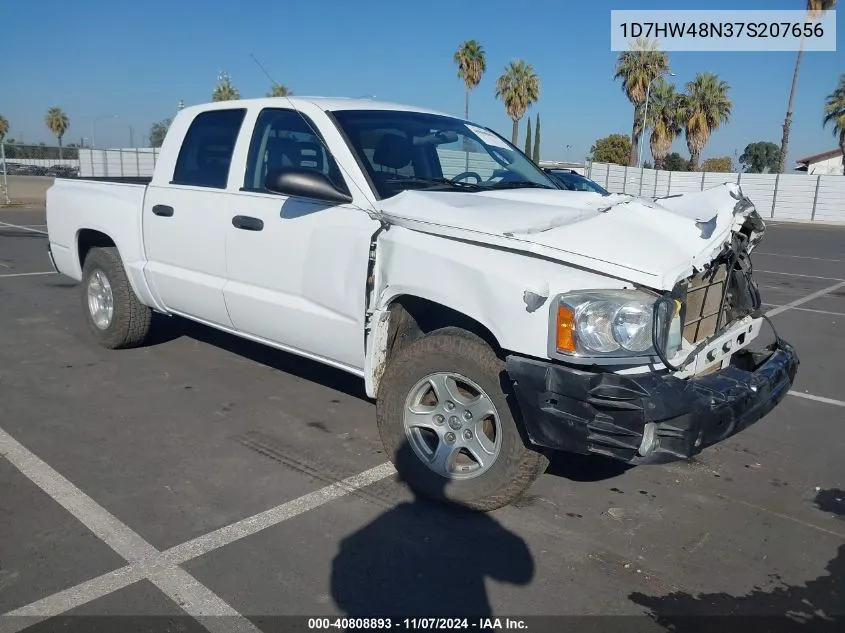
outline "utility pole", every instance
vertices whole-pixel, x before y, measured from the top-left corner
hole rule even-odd
[[[135,147],[134,140],[134,129],[131,124],[130,126],[129,124],[129,129],[130,147],[134,148]]]

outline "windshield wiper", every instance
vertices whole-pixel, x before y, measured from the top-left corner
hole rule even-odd
[[[526,188],[532,188],[555,189],[553,187],[529,181],[503,181],[487,187],[489,189],[503,189]]]
[[[445,185],[467,190],[478,191],[484,188],[475,183],[462,182],[450,180],[445,178],[422,178],[413,177],[409,178],[395,178],[384,181],[389,184],[431,185],[436,186]]]

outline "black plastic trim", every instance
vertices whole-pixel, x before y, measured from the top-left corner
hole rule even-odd
[[[379,193],[366,167],[353,146],[347,134],[331,110],[324,110],[324,112],[339,134],[356,162],[367,183],[367,184],[376,200],[381,200],[383,199]]]
[[[688,458],[756,423],[783,399],[793,384],[800,360],[794,348],[779,338],[761,352],[740,351],[733,355],[732,365],[710,374],[684,379],[664,373],[633,375],[585,371],[544,360],[513,356],[506,358],[506,370],[512,382],[527,437],[536,447],[586,454],[599,454],[633,464],[656,463]]]

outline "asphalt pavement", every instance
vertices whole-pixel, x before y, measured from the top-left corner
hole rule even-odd
[[[469,615],[522,619],[529,630],[563,630],[570,624],[615,630],[636,623],[640,630],[685,629],[710,621],[702,616],[767,616],[794,613],[821,621],[845,614],[845,252],[845,228],[772,223],[752,262],[778,334],[795,345],[802,361],[793,391],[766,419],[688,462],[632,468],[599,458],[560,455],[520,502],[484,516],[452,511],[413,497],[387,462],[375,429],[374,408],[358,378],[197,325],[171,320],[157,328],[157,339],[142,349],[109,352],[95,344],[85,329],[78,285],[48,268],[43,209],[0,210],[0,454],[0,610],[0,631],[71,629],[76,622],[86,630],[127,628],[193,631],[308,629],[307,619],[289,620],[278,616],[374,617],[408,609],[424,617]],[[604,616],[585,620],[531,620],[532,616]]]

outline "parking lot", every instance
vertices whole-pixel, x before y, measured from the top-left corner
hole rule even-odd
[[[696,627],[694,616],[795,614],[795,623],[845,616],[845,227],[772,224],[754,259],[755,274],[777,332],[796,347],[802,363],[792,392],[766,419],[688,462],[630,468],[603,459],[561,455],[521,502],[485,516],[450,511],[417,499],[397,480],[380,447],[371,403],[357,378],[199,326],[178,321],[159,328],[156,341],[141,349],[114,352],[98,347],[87,333],[76,283],[49,272],[43,208],[0,210],[0,454],[0,614],[0,631],[69,629],[76,622],[93,631],[101,620],[65,616],[150,616],[147,625],[165,630],[277,630],[306,622],[273,618],[281,615],[370,617],[411,610],[421,616],[637,616],[638,630]],[[564,620],[528,620],[528,630],[565,630]],[[591,619],[593,629],[621,630],[619,619]]]

